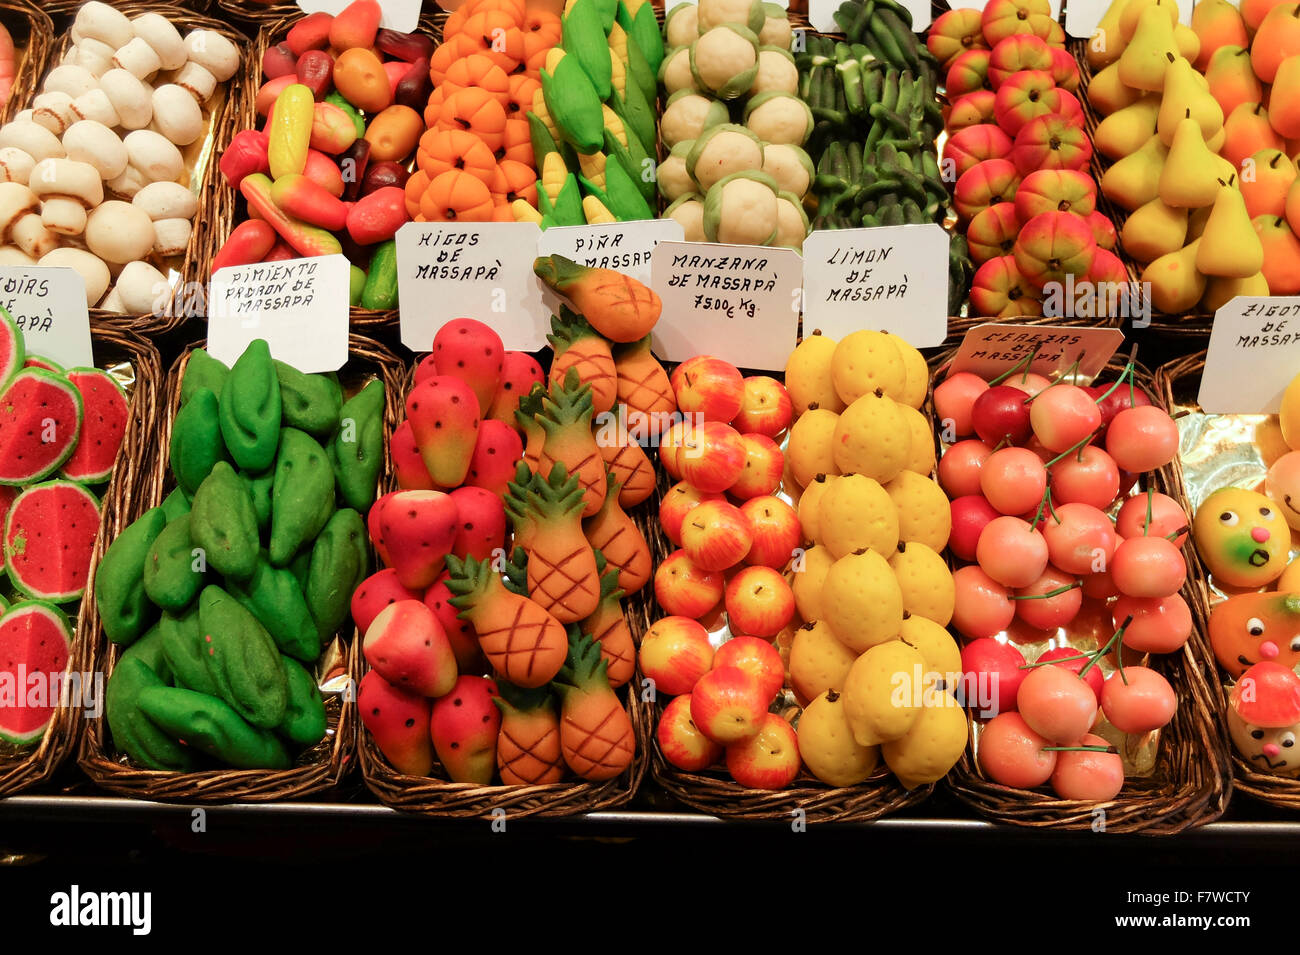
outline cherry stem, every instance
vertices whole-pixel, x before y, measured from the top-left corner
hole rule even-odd
[[[1090,443],[1097,437],[1097,432],[1094,431],[1066,450],[1050,460],[1046,462],[1044,466],[1048,468],[1057,463],[1076,451],[1080,451]]]
[[[1090,661],[1081,670],[1078,676],[1082,677],[1121,640],[1127,628],[1133,620],[1131,613],[1125,619],[1123,623],[1105,645],[1093,655]],[[1123,674],[1121,654],[1117,654],[1121,677]]]
[[[1030,353],[1010,367],[1007,371],[989,381],[989,386],[992,387],[1013,376],[1017,370],[1023,369],[1024,373],[1024,377],[1022,381],[1026,378],[1033,361],[1037,354],[1040,347],[1041,343],[1036,343]]]
[[[1153,515],[1153,504],[1154,488],[1148,488],[1147,493],[1147,498],[1146,517],[1144,527],[1143,536],[1148,536],[1149,530]]]
[[[1104,394],[1094,400],[1096,404],[1100,404],[1104,401],[1122,385],[1126,379],[1130,379],[1134,370],[1134,366],[1131,359],[1124,368],[1117,380]],[[1133,403],[1133,399],[1131,399],[1131,404]]]
[[[1115,747],[1107,745],[1108,746],[1056,746],[1042,747],[1040,751],[1069,752],[1086,752],[1109,753],[1117,753]]]
[[[1044,507],[1051,509],[1051,488],[1049,484],[1045,489],[1044,493],[1033,519],[1031,523],[1031,527],[1036,527],[1042,518]],[[1051,512],[1054,518],[1055,514],[1053,509]]]
[[[1063,657],[1059,657],[1052,660],[1042,660],[1020,665],[1017,669],[1029,669],[1052,665],[1075,660],[1088,660],[1092,658],[1092,654],[1086,653],[1080,653]]]
[[[1081,364],[1082,353],[1071,365],[1045,388],[1033,395],[1027,397],[1022,403],[1028,404],[1051,388],[1061,384],[1069,383],[1067,380],[1076,374]]]
[[[1011,435],[1008,433],[1003,436],[997,443],[993,449],[994,452],[1012,444]]]
[[[1174,531],[1169,534],[1165,535],[1164,539],[1171,541],[1185,533],[1190,529],[1188,525],[1183,525],[1182,527]]]
[[[1068,584],[1040,594],[1012,595],[1008,599],[1015,600],[1044,599],[1051,598],[1065,593],[1082,586],[1081,581],[1075,581],[1074,583]]]

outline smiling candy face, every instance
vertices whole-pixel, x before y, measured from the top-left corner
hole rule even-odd
[[[1300,452],[1290,452],[1278,458],[1269,469],[1266,481],[1266,492],[1278,505],[1285,519],[1292,529],[1300,530]]]
[[[1211,612],[1209,622],[1209,638],[1216,657],[1222,667],[1235,678],[1241,675],[1246,668],[1260,662],[1273,662],[1290,669],[1300,664],[1300,594],[1258,593],[1234,596],[1215,606]]]
[[[1263,494],[1239,488],[1225,488],[1214,492],[1198,507],[1193,524],[1193,533],[1198,553],[1217,582],[1234,587],[1256,588],[1265,586],[1278,578],[1286,567],[1290,542],[1290,527],[1276,504]]]
[[[1253,767],[1260,772],[1286,776],[1300,775],[1300,750],[1295,746],[1300,730],[1300,724],[1282,728],[1263,728],[1246,722],[1233,710],[1228,711],[1228,722],[1231,736],[1238,753]]]
[[[1231,690],[1229,697],[1228,723],[1231,737],[1242,758],[1259,771],[1288,776],[1300,775],[1300,748],[1296,744],[1300,729],[1300,677],[1287,667],[1274,662],[1261,662],[1247,669]]]

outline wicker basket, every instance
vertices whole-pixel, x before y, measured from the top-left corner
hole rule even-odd
[[[47,12],[49,16],[59,22],[59,26],[67,25],[62,21],[70,23],[86,0],[50,0],[50,2],[42,3],[41,8]],[[209,13],[213,5],[212,0],[170,0],[171,4],[198,13]],[[110,1],[110,5],[117,6],[126,6],[126,4],[115,3]]]
[[[9,32],[15,44],[16,70],[9,100],[0,109],[0,125],[8,122],[34,95],[39,78],[44,75],[54,38],[54,26],[46,7],[26,0],[3,0],[0,4],[0,22]]]
[[[629,769],[616,778],[598,783],[575,780],[533,786],[483,785],[453,782],[438,775],[444,771],[435,761],[434,776],[422,777],[400,773],[392,767],[364,727],[359,727],[359,757],[366,786],[385,804],[395,809],[442,818],[491,818],[495,811],[504,811],[510,818],[567,816],[620,806],[629,802],[641,784],[648,764],[647,751],[650,730],[641,707],[635,703],[635,690],[640,684],[640,670],[620,693],[627,698],[626,707],[636,739],[637,752]],[[649,625],[653,603],[651,582],[637,594],[624,600],[624,610],[636,645]],[[649,525],[656,524],[653,501],[648,501],[629,512],[649,541]],[[357,684],[369,669],[358,645],[353,649],[352,672]],[[396,490],[394,473],[390,470],[380,490]],[[403,395],[414,385],[414,361],[405,379]]]
[[[208,121],[206,136],[181,151],[193,176],[190,186],[198,198],[198,209],[185,253],[178,262],[174,258],[156,264],[165,275],[170,274],[174,281],[171,297],[162,308],[151,313],[128,315],[97,308],[90,309],[92,319],[119,325],[149,335],[165,333],[178,327],[195,312],[206,313],[206,306],[194,300],[195,283],[201,276],[199,268],[208,232],[223,210],[214,202],[217,159],[232,135],[233,109],[243,74],[237,71],[204,107]],[[211,29],[235,43],[246,61],[249,55],[250,43],[248,38],[229,24],[198,13],[187,4],[148,2],[113,3],[119,11],[131,17],[151,12],[159,13],[172,21],[183,34],[197,28]],[[70,32],[63,32],[49,56],[48,65],[53,68],[72,44]],[[35,95],[39,87],[38,77],[33,75],[30,94]]]
[[[299,15],[301,11],[295,3],[260,3],[255,0],[215,0],[218,14],[238,22],[250,24],[255,28],[263,24],[272,23],[285,18]]]
[[[1224,739],[1216,719],[1218,692],[1202,664],[1209,652],[1203,628],[1198,626],[1179,653],[1152,656],[1148,664],[1163,675],[1174,689],[1180,703],[1172,720],[1161,732],[1152,774],[1127,778],[1122,792],[1108,803],[1062,799],[1049,791],[1020,789],[997,784],[986,778],[973,761],[969,747],[946,781],[953,794],[976,812],[995,821],[1032,828],[1063,830],[1092,830],[1102,810],[1106,832],[1171,835],[1213,821],[1224,812],[1232,789],[1231,771]],[[1155,398],[1157,394],[1155,378],[1139,364],[1135,369],[1135,382]],[[1190,607],[1196,605],[1198,588],[1190,577],[1182,592]],[[1153,484],[1174,496],[1165,473],[1157,472]],[[1111,359],[1106,370],[1115,375],[1124,368],[1124,359]],[[939,367],[951,358],[946,354],[933,367]]]
[[[882,762],[870,779],[856,786],[833,787],[823,783],[803,768],[790,786],[781,790],[760,790],[742,786],[720,767],[701,773],[685,771],[669,763],[663,755],[655,730],[668,700],[646,700],[641,697],[642,720],[651,736],[651,772],[656,783],[677,799],[694,809],[730,819],[790,823],[795,819],[808,823],[874,821],[926,800],[934,790],[933,783],[906,791]],[[656,567],[678,548],[667,537],[659,520],[653,519],[647,533]],[[657,500],[661,500],[675,482],[662,467],[657,455],[652,454],[657,474]],[[665,615],[660,607],[651,602],[652,622]]]
[[[187,773],[140,769],[115,752],[110,744],[107,723],[103,718],[88,721],[77,756],[80,767],[97,785],[109,791],[134,798],[204,802],[266,802],[298,798],[331,790],[353,769],[356,719],[354,696],[350,692],[326,700],[329,733],[325,740],[302,755],[293,767],[283,770],[214,769]],[[140,479],[136,500],[122,511],[119,525],[124,526],[161,501],[173,484],[167,457],[172,425],[179,406],[181,380],[191,349],[203,343],[197,343],[186,349],[169,371],[165,395],[158,410],[149,472]],[[339,372],[345,386],[376,378],[384,382],[386,403],[384,427],[385,471],[390,470],[387,457],[388,440],[396,420],[400,387],[400,363],[392,353],[373,340],[354,335],[350,337],[348,362]],[[80,623],[79,631],[91,669],[102,671],[107,681],[120,654],[104,635],[97,613],[92,610]],[[337,669],[345,670],[355,631],[343,631],[343,657]]]
[[[1234,789],[1264,802],[1287,810],[1300,810],[1300,779],[1261,773],[1240,757],[1226,737],[1227,691],[1223,682],[1228,678],[1219,669],[1207,641],[1201,658],[1208,679],[1212,686],[1216,715],[1230,755]],[[1167,363],[1158,370],[1156,379],[1161,395],[1169,407],[1190,408],[1197,414],[1196,393],[1205,364],[1206,353],[1202,351]],[[1197,630],[1208,635],[1208,620],[1211,607],[1210,583],[1204,566],[1198,557],[1189,561],[1189,579],[1194,583],[1196,600],[1191,605]],[[1183,502],[1189,501],[1186,478],[1180,456],[1167,471],[1165,492]]]
[[[262,84],[262,58],[266,51],[284,38],[291,26],[303,16],[296,11],[293,15],[265,22],[253,43],[252,55],[247,58],[241,80],[243,93],[231,111],[232,120],[226,142],[238,131],[258,128],[260,120],[256,108],[256,95]],[[218,173],[214,173],[209,186],[208,200],[219,214],[211,218],[209,228],[205,230],[197,272],[205,285],[211,274],[211,264],[237,223],[246,217],[245,203]],[[354,306],[350,310],[351,328],[370,331],[397,330],[398,309],[374,310]],[[436,43],[441,42],[442,27],[446,14],[421,15],[418,32],[430,36]],[[222,7],[226,6],[228,0],[222,0]],[[268,9],[284,10],[279,6]]]
[[[158,351],[148,341],[125,329],[95,324],[92,328],[97,365],[106,368],[127,364],[134,381],[130,388],[130,416],[116,468],[101,496],[101,525],[91,560],[90,579],[106,544],[119,534],[149,475],[143,463],[153,454],[154,424],[163,381]],[[0,796],[13,795],[47,781],[63,761],[75,751],[83,726],[82,714],[77,706],[57,706],[50,726],[38,747],[20,756],[0,755]],[[82,673],[94,671],[87,643],[88,626],[96,617],[93,597],[89,586],[80,606],[70,658],[71,670]]]
[[[1208,335],[1213,319],[1213,314],[1201,312],[1173,315],[1155,311],[1153,306],[1151,317],[1151,327],[1165,334],[1202,338]],[[1084,112],[1086,128],[1090,141],[1094,141],[1097,127],[1103,118],[1088,98],[1086,92],[1094,74],[1086,59],[1088,39],[1070,39],[1068,43],[1077,63],[1080,75],[1080,84],[1077,96]],[[1105,171],[1112,163],[1094,148],[1089,171],[1098,186],[1097,208],[1111,219],[1119,233],[1130,214],[1100,193],[1100,182]],[[1142,272],[1141,266],[1123,247],[1123,243],[1118,238],[1115,251],[1129,272],[1131,280],[1139,282]]]

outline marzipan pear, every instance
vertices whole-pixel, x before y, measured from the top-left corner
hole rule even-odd
[[[1165,77],[1165,82],[1158,121],[1158,132],[1165,145],[1171,145],[1177,125],[1185,118],[1192,118],[1197,122],[1203,135],[1207,140],[1222,129],[1224,118],[1222,109],[1216,99],[1195,80],[1198,75],[1187,59],[1179,57],[1170,65]]]
[[[1212,210],[1212,204],[1190,211],[1186,241],[1190,243],[1199,238],[1203,233],[1205,225]]]
[[[1188,215],[1186,208],[1177,208],[1167,205],[1158,196],[1142,206],[1130,215],[1123,226],[1121,236],[1124,249],[1139,261],[1150,262],[1166,254],[1179,250],[1184,246]]]
[[[1151,289],[1151,301],[1156,309],[1166,314],[1181,314],[1193,309],[1204,293],[1207,279],[1196,270],[1195,262],[1200,243],[1199,238],[1178,251],[1162,256],[1149,264],[1141,275],[1142,284]]]
[[[1206,141],[1206,146],[1212,152],[1217,154],[1222,149],[1226,139],[1227,132],[1225,127],[1220,127],[1220,130]]]
[[[1205,74],[1210,91],[1220,106],[1225,116],[1231,115],[1232,111],[1242,103],[1262,102],[1263,89],[1251,66],[1249,49],[1236,45],[1220,47],[1210,59]]]
[[[1120,33],[1122,40],[1126,43],[1131,42],[1138,25],[1142,12],[1151,7],[1156,7],[1166,14],[1171,30],[1178,22],[1179,13],[1177,3],[1172,0],[1129,0],[1123,7],[1119,17]]]
[[[1114,63],[1095,74],[1086,91],[1088,100],[1103,117],[1137,101],[1143,95],[1142,91],[1127,86],[1120,78],[1118,63]]]
[[[1269,284],[1261,271],[1251,276],[1240,278],[1228,278],[1216,277],[1209,280],[1201,302],[1202,309],[1207,312],[1215,312],[1233,298],[1239,296],[1254,296],[1265,297],[1270,295]]]
[[[1174,27],[1174,39],[1180,54],[1193,63],[1198,59],[1201,48],[1201,41],[1198,35],[1189,27],[1181,23],[1176,23]]]
[[[1248,278],[1261,271],[1263,264],[1263,246],[1251,222],[1241,192],[1235,187],[1220,188],[1200,241],[1195,262],[1197,270],[1207,276],[1230,278]]]
[[[1135,210],[1157,196],[1161,171],[1169,151],[1157,135],[1152,135],[1142,147],[1112,165],[1104,173],[1100,184],[1103,194],[1126,209]]]
[[[1221,186],[1219,158],[1210,151],[1195,120],[1185,117],[1178,125],[1159,180],[1159,196],[1167,205],[1184,208],[1199,208],[1212,205]]]
[[[1094,140],[1096,148],[1105,156],[1117,160],[1139,149],[1156,131],[1161,99],[1160,94],[1148,93],[1136,102],[1111,114],[1101,121],[1095,131]]]
[[[1123,51],[1125,44],[1120,27],[1121,15],[1128,4],[1128,0],[1113,0],[1102,17],[1088,42],[1086,54],[1087,62],[1095,74],[1116,61]]]
[[[1138,90],[1159,91],[1163,89],[1165,76],[1169,66],[1178,58],[1177,46],[1169,16],[1160,6],[1148,6],[1139,16],[1136,29],[1117,63],[1119,79],[1126,85]]]

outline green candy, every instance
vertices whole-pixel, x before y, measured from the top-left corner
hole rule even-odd
[[[163,644],[161,622],[152,627],[139,639],[129,647],[123,650],[119,658],[118,665],[129,659],[137,660],[144,663],[164,682],[170,682],[173,675],[165,656],[165,649]]]
[[[321,438],[328,437],[336,426],[342,403],[342,393],[337,381],[325,375],[306,374],[280,361],[274,362],[281,395],[283,425],[296,428]]]
[[[367,278],[366,271],[354,264],[349,267],[349,307],[356,307],[360,305]]]
[[[310,672],[294,659],[282,657],[289,690],[289,700],[285,718],[277,729],[278,734],[301,746],[311,746],[323,739],[326,731],[326,716],[324,702],[315,679]]]
[[[165,610],[183,610],[195,599],[203,585],[205,567],[201,554],[195,553],[196,545],[192,535],[192,517],[186,514],[167,524],[150,545],[145,560],[143,570],[143,587],[150,600]]]
[[[259,472],[268,469],[274,460],[281,424],[282,402],[278,378],[266,340],[253,340],[234,365],[224,384],[219,403],[221,433],[233,459],[244,470]]]
[[[219,462],[195,493],[190,516],[191,531],[195,544],[203,549],[208,563],[225,577],[246,581],[256,569],[259,547],[258,521],[249,487],[226,462]]]
[[[351,508],[337,510],[319,536],[312,550],[305,595],[320,634],[325,638],[337,631],[349,614],[351,596],[368,573],[368,556],[366,548],[366,530],[360,515]]]
[[[284,717],[287,701],[287,684],[279,653],[272,638],[254,616],[229,594],[215,586],[207,586],[199,598],[199,615],[202,647],[207,647],[203,659],[218,689],[218,695],[246,720],[255,726],[273,729]]]
[[[201,627],[197,608],[191,608],[181,615],[164,614],[158,628],[161,634],[162,650],[173,677],[173,683],[184,688],[217,696],[218,688],[205,663]]]
[[[191,496],[217,463],[228,458],[221,428],[218,395],[207,388],[199,388],[181,409],[174,419],[170,443],[170,464],[178,485]]]
[[[192,754],[151,721],[138,705],[140,695],[151,689],[165,687],[166,673],[160,674],[156,667],[166,668],[156,627],[134,643],[116,664],[108,680],[105,695],[105,716],[114,742],[118,750],[126,754],[135,762],[150,769],[161,770],[189,770],[193,764]]]
[[[161,507],[168,523],[180,516],[189,513],[191,509],[190,497],[180,486],[172,490],[162,502]]]
[[[312,549],[305,548],[294,557],[288,568],[294,577],[302,591],[306,592],[311,560]]]
[[[328,455],[312,436],[295,428],[283,428],[281,434],[271,497],[271,532],[269,550],[271,562],[277,566],[286,566],[298,552],[317,537],[335,510],[335,479]]]
[[[181,385],[181,405],[187,404],[199,389],[207,388],[215,395],[220,395],[230,370],[224,363],[214,358],[204,349],[199,348],[192,351],[187,362]]]
[[[252,500],[259,533],[269,530],[271,519],[271,498],[274,476],[274,468],[266,471],[258,474],[243,472],[239,475],[248,489]]]
[[[274,734],[249,724],[232,708],[215,697],[181,688],[154,686],[143,690],[139,696],[139,709],[157,726],[189,745],[233,767],[249,769],[285,769],[291,764],[288,752]]]
[[[97,568],[94,584],[95,598],[105,632],[109,640],[116,643],[128,644],[136,640],[152,622],[156,611],[144,588],[143,575],[146,560],[151,546],[167,525],[167,519],[162,507],[155,507],[146,512],[129,526],[109,545]]]
[[[321,638],[300,584],[291,570],[274,567],[265,560],[260,560],[251,579],[245,584],[228,583],[227,588],[229,594],[261,623],[282,653],[310,663],[316,660],[320,653]]]
[[[383,382],[375,379],[344,404],[339,415],[339,427],[329,446],[329,454],[333,463],[339,489],[346,504],[357,511],[365,512],[374,501],[383,460],[383,420],[385,397]]]

